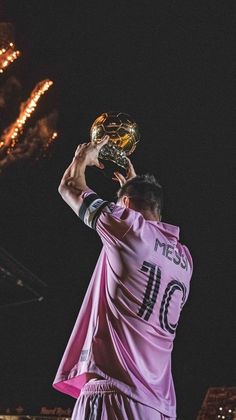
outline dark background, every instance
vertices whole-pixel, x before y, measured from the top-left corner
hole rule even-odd
[[[16,76],[22,85],[24,100],[37,82],[48,77],[54,81],[54,85],[42,100],[36,112],[35,118],[55,108],[59,113],[58,127],[59,137],[51,156],[34,164],[26,163],[20,167],[13,167],[0,178],[0,245],[47,284],[44,301],[1,309],[0,386],[0,406],[11,407],[19,405],[36,411],[41,406],[73,407],[74,400],[52,389],[51,385],[73,326],[102,244],[95,233],[84,226],[62,200],[57,191],[62,174],[72,157],[77,144],[88,140],[90,127],[95,118],[103,112],[112,109],[128,113],[137,121],[141,132],[141,140],[131,158],[137,171],[154,173],[164,187],[165,197],[164,221],[181,226],[181,240],[189,246],[194,260],[194,272],[189,300],[185,307],[177,333],[173,355],[173,372],[176,388],[179,417],[183,420],[194,420],[209,386],[236,386],[235,369],[236,342],[235,337],[235,265],[233,233],[233,211],[235,186],[233,172],[236,127],[235,120],[236,57],[235,2],[175,0],[171,1],[65,1],[61,4],[56,0],[41,1],[1,1],[2,15],[1,20],[14,24],[16,44],[23,54],[1,77],[3,82],[9,74]],[[96,188],[99,194],[111,200],[117,187],[106,177],[91,168],[88,175],[91,187]],[[18,111],[11,109],[7,117],[13,121]]]

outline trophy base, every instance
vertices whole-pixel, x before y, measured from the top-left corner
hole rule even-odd
[[[117,146],[111,141],[110,141],[105,145],[103,146],[99,153],[99,159],[103,160],[107,160],[110,161],[126,170],[128,169],[128,161],[126,157],[126,153],[122,149]]]
[[[113,178],[114,178],[114,172],[119,172],[124,176],[126,176],[126,172],[127,172],[124,168],[118,165],[114,162],[109,160],[103,159],[102,160],[99,156],[99,161],[100,161],[104,164],[104,168],[101,172],[103,173],[103,175],[110,179]]]

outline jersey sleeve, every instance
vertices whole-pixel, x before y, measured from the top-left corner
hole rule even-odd
[[[102,199],[92,190],[87,190],[82,197],[82,204],[80,208],[78,216],[89,227],[97,231],[103,242],[113,243],[122,239],[133,225],[135,220],[136,211],[119,206],[113,202],[106,201]]]

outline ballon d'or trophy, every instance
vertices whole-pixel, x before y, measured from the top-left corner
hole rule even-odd
[[[91,142],[97,144],[103,136],[108,135],[109,139],[108,143],[103,146],[99,153],[99,159],[109,161],[127,170],[128,166],[127,156],[131,155],[135,149],[137,143],[140,139],[140,135],[138,127],[135,121],[127,114],[120,112],[114,112],[110,111],[102,114],[96,118],[91,127],[90,132]]]

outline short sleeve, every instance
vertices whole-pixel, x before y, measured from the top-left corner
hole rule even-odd
[[[121,240],[132,227],[134,223],[136,215],[135,211],[131,209],[121,207],[113,202],[106,201],[102,199],[92,190],[87,190],[82,197],[82,202],[78,216],[85,224],[96,231],[104,242],[112,243]]]

